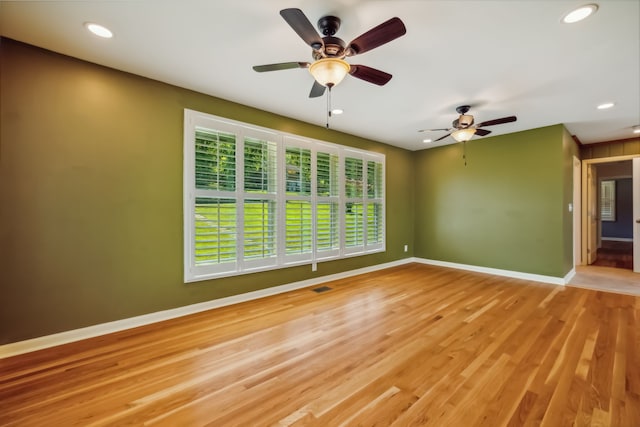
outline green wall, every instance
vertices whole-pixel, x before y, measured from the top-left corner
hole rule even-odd
[[[572,196],[571,157],[577,149],[562,125],[477,140],[467,144],[468,166],[464,166],[460,144],[413,152],[331,130],[82,61],[6,39],[0,39],[0,344],[8,343],[242,293],[415,256],[430,259],[559,277],[563,277],[572,267],[571,218],[567,206]],[[319,264],[317,273],[306,266],[187,284],[183,284],[182,149],[184,107],[300,135],[386,154],[387,252]]]
[[[169,85],[78,60],[6,39],[0,39],[0,273],[1,283],[0,314],[0,344],[12,342],[172,308],[325,275],[397,260],[413,255],[413,223],[412,152],[319,127]],[[319,264],[315,273],[307,266],[188,284],[183,284],[182,148],[184,107],[313,138],[386,154],[387,252]],[[410,252],[402,251],[405,244],[409,244]]]
[[[416,218],[415,230],[416,238],[415,257],[564,278],[573,266],[568,264],[572,257],[572,222],[567,203],[571,202],[572,186],[571,153],[575,152],[575,145],[567,140],[568,134],[561,124],[548,127],[505,135],[473,140],[467,144],[467,166],[462,159],[463,144],[455,144],[417,152],[415,160]]]

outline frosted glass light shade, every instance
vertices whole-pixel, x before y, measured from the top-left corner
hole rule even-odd
[[[328,87],[332,87],[339,84],[350,70],[350,66],[346,61],[336,58],[324,58],[312,63],[309,67],[309,71],[317,82],[322,85]]]
[[[461,129],[454,131],[451,135],[456,141],[461,142],[467,141],[471,139],[477,130],[474,128],[464,128],[466,129]]]

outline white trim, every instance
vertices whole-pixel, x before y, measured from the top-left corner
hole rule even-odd
[[[470,265],[455,263],[443,261],[419,258],[414,258],[413,261],[425,264],[471,271],[490,274],[500,276],[532,281],[534,281],[564,286],[567,282],[566,277],[569,277],[570,273],[564,278],[560,277],[542,275],[506,270]]]
[[[637,157],[632,160],[632,188],[634,189],[632,199],[634,224],[633,235],[633,271],[636,273],[640,273],[640,202],[640,195],[638,191],[640,187],[640,157]]]
[[[629,242],[633,242],[633,238],[625,238],[607,237],[603,237],[605,236],[601,237],[601,240],[606,241],[612,241]]]
[[[564,283],[562,284],[568,284],[573,278],[576,274],[576,272],[575,267],[571,269],[564,278]]]
[[[399,260],[335,274],[327,275],[246,293],[161,311],[82,328],[7,344],[0,346],[0,359],[99,336],[189,315],[217,308],[249,301],[316,285],[327,282],[398,266],[413,262],[411,258]]]
[[[582,162],[575,156],[573,156],[573,199],[572,203],[573,217],[573,240],[574,244],[573,257],[573,266],[583,265],[584,261],[582,257],[582,176]]]

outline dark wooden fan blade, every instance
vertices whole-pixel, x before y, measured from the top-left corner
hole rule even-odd
[[[491,131],[483,129],[480,129],[476,128],[475,135],[480,136],[485,136],[491,133]]]
[[[253,66],[253,69],[257,72],[263,72],[283,70],[287,69],[302,68],[308,68],[310,64],[306,62],[289,62],[285,63],[281,63]]]
[[[386,84],[392,77],[392,75],[383,71],[372,68],[367,66],[359,65],[351,65],[349,73],[353,76],[368,82],[381,86]]]
[[[320,49],[323,45],[322,39],[304,13],[300,9],[294,8],[280,10],[280,14],[298,35],[311,47],[316,50]]]
[[[312,98],[319,97],[323,95],[325,91],[326,87],[325,86],[320,84],[316,81],[314,79],[314,83],[310,92],[309,97]]]
[[[506,117],[487,121],[481,123],[476,126],[478,127],[483,127],[490,126],[507,123],[516,121],[518,117],[514,116],[508,116],[510,117]]]
[[[436,142],[446,138],[450,135],[451,135],[450,133],[448,134],[443,136],[435,140],[434,142]]]
[[[366,52],[389,42],[405,34],[406,34],[406,29],[402,21],[399,18],[395,17],[371,29],[358,37],[351,42],[347,51],[349,57],[358,54]]]

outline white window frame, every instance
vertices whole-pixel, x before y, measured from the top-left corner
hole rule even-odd
[[[384,251],[386,238],[385,227],[385,154],[361,150],[260,127],[192,110],[186,108],[184,112],[183,183],[184,240],[184,282],[191,282],[301,265]],[[236,259],[231,262],[207,265],[195,265],[195,197],[220,197],[236,199]],[[195,188],[195,131],[199,128],[235,134],[236,146],[236,180],[235,191],[204,190]],[[244,249],[244,205],[246,199],[275,201],[276,210],[276,256],[249,260],[245,260]],[[270,141],[276,143],[276,194],[246,192],[244,186],[244,142],[247,137]],[[362,246],[346,248],[345,243],[345,171],[344,164],[346,156],[363,160],[363,189],[362,193],[363,213],[364,242]],[[309,201],[311,209],[312,248],[310,253],[287,254],[285,245],[286,227],[286,200],[300,200]],[[286,147],[297,147],[311,150],[311,195],[286,195]],[[318,203],[337,203],[338,213],[339,247],[334,249],[319,251],[317,245]],[[319,152],[338,156],[338,195],[319,196],[317,182],[317,156]],[[367,206],[371,203],[381,203],[383,235],[382,242],[367,244]],[[367,191],[367,161],[374,161],[382,164],[382,198],[369,199]]]

